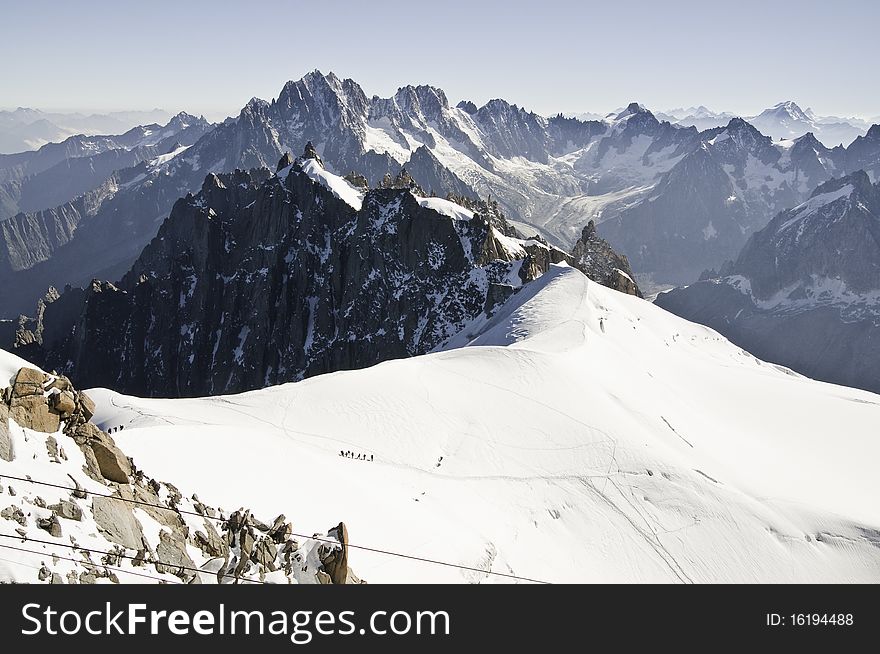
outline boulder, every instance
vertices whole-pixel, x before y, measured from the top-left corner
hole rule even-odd
[[[0,518],[12,520],[23,526],[27,524],[26,518],[22,511],[17,506],[10,506],[0,511]]]
[[[251,560],[266,570],[272,571],[276,570],[275,561],[277,554],[277,549],[272,539],[267,537],[260,540],[256,545],[251,556]]]
[[[80,392],[78,396],[79,405],[82,411],[83,417],[87,422],[93,418],[96,406],[93,400],[84,393]]]
[[[229,548],[226,542],[220,536],[210,521],[206,520],[204,522],[205,527],[204,531],[200,530],[196,531],[193,537],[195,543],[208,557],[223,558],[227,558],[229,553]]]
[[[65,376],[61,375],[52,380],[49,384],[45,387],[47,391],[52,389],[56,389],[60,391],[71,391],[73,387],[69,379]]]
[[[46,398],[41,394],[39,395],[13,396],[10,412],[11,416],[20,426],[44,433],[56,433],[60,427],[60,416],[50,411]]]
[[[80,521],[82,518],[82,509],[76,503],[66,500],[61,500],[59,503],[47,506],[47,508],[53,511],[58,516],[69,520]]]
[[[327,573],[322,570],[318,570],[316,573],[316,578],[319,584],[328,585],[333,583],[331,577]]]
[[[37,527],[46,531],[52,536],[58,538],[62,537],[62,531],[60,523],[56,515],[53,514],[51,517],[45,518],[37,518]]]
[[[333,584],[346,584],[348,576],[347,552],[348,544],[348,536],[347,529],[344,523],[340,522],[337,527],[329,532],[331,535],[335,535],[342,547],[334,548],[322,545],[319,551],[323,568],[330,577]]]
[[[47,376],[42,372],[38,370],[30,368],[21,368],[16,375],[12,387],[12,398],[39,395],[44,394],[44,389],[43,385],[47,380]]]
[[[197,567],[186,551],[185,541],[177,534],[163,530],[160,533],[160,541],[156,549],[157,561],[155,567],[158,572],[174,574],[181,577],[187,576],[186,569],[192,570]]]
[[[92,513],[100,532],[111,541],[128,549],[139,550],[144,547],[143,542],[144,538],[141,525],[134,515],[129,504],[120,499],[94,496],[92,500]]]
[[[107,480],[122,484],[127,484],[131,473],[131,466],[126,456],[114,445],[110,445],[106,442],[100,441],[93,441],[90,445],[95,457],[99,469],[102,476]]]
[[[253,550],[255,543],[255,539],[252,531],[246,527],[241,530],[239,542],[242,558],[249,558]]]
[[[73,414],[76,409],[76,400],[74,395],[70,390],[65,390],[58,393],[54,393],[49,396],[49,405],[51,410],[59,414],[64,419]]]
[[[275,520],[268,533],[275,543],[279,544],[285,542],[292,532],[292,525],[286,521],[286,517],[281,513]]]
[[[0,403],[0,459],[9,462],[14,461],[14,446],[11,434],[8,427],[9,413],[9,409],[5,403]]]

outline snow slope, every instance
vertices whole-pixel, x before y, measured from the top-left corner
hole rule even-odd
[[[16,374],[21,367],[33,367],[33,365],[17,356],[4,350],[0,350],[0,389],[11,385],[11,380]]]
[[[880,582],[880,481],[875,470],[880,450],[880,396],[805,379],[786,369],[761,362],[707,328],[680,319],[646,302],[607,289],[560,265],[516,294],[490,321],[470,326],[467,346],[238,395],[190,400],[144,400],[98,389],[88,393],[100,403],[97,419],[104,429],[124,425],[116,440],[140,467],[180,483],[184,496],[197,490],[221,503],[246,502],[266,515],[286,510],[301,533],[327,530],[326,516],[340,516],[348,525],[352,543],[476,568],[554,582]],[[505,578],[354,549],[349,562],[369,582],[494,582]]]

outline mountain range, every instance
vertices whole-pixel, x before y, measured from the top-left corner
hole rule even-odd
[[[373,184],[407,164],[417,182],[441,196],[447,193],[497,199],[511,223],[527,235],[538,233],[559,248],[571,250],[589,220],[596,222],[598,232],[629,258],[636,273],[662,283],[692,281],[705,269],[719,266],[737,252],[752,231],[764,226],[775,212],[803,200],[815,184],[857,167],[872,171],[880,155],[875,139],[864,137],[845,148],[827,149],[811,136],[775,144],[735,118],[728,126],[702,132],[660,121],[637,103],[601,121],[583,121],[558,115],[547,119],[498,99],[478,108],[465,100],[453,108],[441,90],[426,86],[403,87],[391,98],[368,97],[355,82],[315,72],[285,86],[274,101],[251,100],[237,116],[208,131],[181,156],[163,157],[114,172],[114,179],[62,205],[27,214],[6,227],[0,253],[1,295],[8,315],[31,311],[34,302],[49,286],[86,285],[93,278],[118,279],[152,238],[177,197],[198,190],[206,172],[227,172],[259,166],[271,167],[286,152],[301,152],[307,140],[315,144],[330,171],[340,175],[355,170]],[[711,184],[689,184],[690,170],[696,170]],[[728,133],[751,132],[721,146]],[[39,255],[25,259],[15,251],[30,249]],[[730,192],[718,195],[719,184]],[[39,244],[29,248],[35,234]]]
[[[432,351],[463,332],[554,264],[563,262],[620,291],[639,294],[627,262],[595,234],[595,229],[586,229],[571,255],[538,239],[522,239],[494,203],[437,198],[423,191],[406,171],[370,190],[363,177],[340,178],[326,170],[318,153],[309,143],[302,158],[283,157],[273,172],[264,168],[206,177],[200,192],[177,201],[167,221],[117,285],[95,281],[88,287],[45,297],[33,322],[7,322],[7,345],[48,369],[57,368],[91,386],[104,386],[141,395],[195,396],[242,391]]]
[[[612,246],[627,256],[645,285],[688,282],[736,255],[751,233],[763,227],[776,212],[802,202],[818,183],[853,170],[875,171],[880,159],[880,142],[875,129],[846,147],[827,148],[812,135],[775,142],[741,119],[705,131],[661,121],[638,103],[600,121],[584,121],[559,115],[546,118],[498,99],[479,107],[465,100],[452,107],[442,90],[427,86],[404,86],[391,98],[369,97],[356,82],[314,72],[286,84],[273,102],[254,99],[235,117],[212,129],[202,125],[203,135],[189,146],[114,172],[111,178],[63,204],[20,215],[5,227],[0,247],[0,297],[8,317],[28,311],[49,286],[86,285],[94,278],[118,280],[154,235],[176,198],[199,189],[206,173],[273,166],[285,152],[301,152],[308,140],[315,144],[329,171],[341,176],[355,170],[373,186],[405,165],[425,191],[498,200],[509,221],[525,235],[539,234],[556,247],[570,251],[591,219]],[[37,170],[0,160],[0,177],[35,175]],[[78,190],[98,182],[98,174],[79,185]],[[30,210],[48,200],[25,204]]]
[[[669,311],[712,327],[757,356],[785,365],[813,378],[880,392],[880,205],[880,182],[873,184],[864,170],[820,184],[803,204],[779,213],[766,227],[753,235],[735,259],[700,282],[658,295],[656,303]]]
[[[35,150],[49,143],[59,142],[70,136],[79,135],[118,134],[142,124],[153,124],[167,121],[173,116],[160,108],[149,111],[121,111],[104,114],[88,114],[72,112],[48,112],[25,107],[18,107],[17,109],[0,111],[0,154],[16,153],[29,150]]]

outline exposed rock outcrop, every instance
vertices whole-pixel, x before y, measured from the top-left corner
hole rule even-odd
[[[26,545],[29,538],[43,540],[46,559],[32,578],[17,576],[13,579],[51,583],[117,583],[126,571],[136,575],[125,580],[182,581],[188,583],[232,583],[260,581],[286,583],[350,583],[358,578],[348,569],[347,532],[344,527],[297,541],[291,524],[282,514],[267,525],[242,508],[226,517],[222,509],[211,507],[194,496],[185,499],[175,486],[152,479],[132,464],[111,437],[90,421],[95,405],[66,378],[22,367],[0,395],[0,473],[42,482],[57,478],[57,466],[66,471],[72,487],[66,492],[61,484],[39,485],[21,481],[19,492],[0,486],[0,493],[8,494],[9,504],[0,511],[0,519],[16,523],[16,531]],[[10,404],[26,398],[31,399],[14,412]],[[45,424],[44,415],[53,415],[59,424]],[[78,449],[82,457],[67,454]]]
[[[361,194],[344,180],[314,166],[317,154],[311,149],[300,161],[283,157],[274,176],[266,169],[207,176],[200,194],[181,199],[157,236],[118,285],[94,281],[84,294],[72,290],[45,307],[31,348],[21,347],[21,354],[48,368],[57,368],[87,384],[143,395],[196,396],[240,391],[429,352],[460,331],[468,322],[554,265],[564,261],[625,292],[637,292],[595,262],[619,261],[602,240],[582,244],[580,261],[538,239],[521,239],[495,202],[453,197],[456,202],[426,196],[405,169],[381,187]],[[101,467],[114,465],[97,445],[94,452]],[[602,246],[594,258],[587,256],[595,245]]]
[[[571,253],[575,265],[591,278],[604,285],[624,293],[643,297],[634,280],[634,275],[626,256],[619,254],[613,250],[609,243],[598,235],[594,221],[590,220],[583,230]]]

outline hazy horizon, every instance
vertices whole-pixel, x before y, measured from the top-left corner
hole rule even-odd
[[[98,0],[84,6],[36,0],[5,7],[6,20],[0,30],[0,56],[17,64],[3,66],[0,107],[95,113],[160,109],[173,113],[181,110],[218,120],[236,114],[251,97],[275,98],[285,82],[317,69],[359,82],[367,94],[388,97],[405,84],[430,84],[444,89],[453,104],[466,99],[480,105],[498,96],[542,115],[610,112],[635,100],[654,111],[701,105],[749,117],[786,99],[822,115],[870,118],[880,116],[880,91],[864,75],[880,51],[871,30],[880,16],[880,5],[866,0],[852,0],[832,6],[813,0],[798,3],[797,13],[773,3],[743,0],[732,10],[729,4],[675,0],[659,5],[629,5],[625,11],[603,3],[545,0],[539,7],[449,0],[440,9],[422,2],[399,12],[399,3],[377,0],[368,4],[339,0],[333,10],[294,0],[273,4],[270,11],[254,5],[221,6],[201,0],[184,3],[157,0],[149,5],[129,6]],[[796,46],[799,36],[808,44],[821,37],[822,50]],[[34,42],[67,43],[65,51],[34,46]]]

